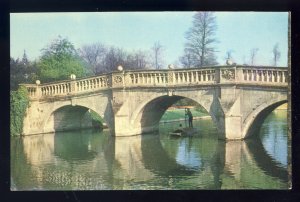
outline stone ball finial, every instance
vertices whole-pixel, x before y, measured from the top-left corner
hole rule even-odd
[[[227,59],[226,62],[227,65],[232,65],[234,63],[229,59]]]
[[[40,83],[40,80],[36,80],[35,84],[36,83],[38,85],[40,85],[41,81]]]
[[[174,69],[174,65],[173,64],[169,64],[168,67],[170,69]]]
[[[71,80],[75,80],[76,79],[76,75],[75,74],[71,74],[70,77]]]
[[[120,71],[123,71],[123,67],[120,65],[116,68]]]

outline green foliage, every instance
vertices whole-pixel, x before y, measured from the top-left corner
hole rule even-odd
[[[31,62],[27,60],[27,56],[24,54],[23,58],[21,61],[18,57],[18,59],[11,58],[10,61],[10,89],[15,91],[18,89],[18,85],[21,83],[34,83],[37,78],[38,71],[35,62]]]
[[[201,105],[197,105],[196,107],[195,105],[195,110],[202,113],[208,114],[207,110],[202,106]]]
[[[78,78],[79,77],[85,76],[85,70],[83,62],[78,55],[72,43],[65,39],[60,37],[55,40],[46,48],[42,50],[43,52],[42,56],[38,64],[40,71],[40,79],[44,82],[48,82],[57,80],[61,80],[68,79],[71,74],[75,74]]]
[[[21,87],[16,91],[11,91],[10,94],[10,134],[13,135],[18,135],[22,134],[23,126],[23,122],[26,112],[26,110],[29,104],[29,99],[27,90],[25,87]]]
[[[91,110],[90,114],[92,119],[92,123],[93,127],[97,127],[98,128],[103,129],[103,119],[95,112]]]

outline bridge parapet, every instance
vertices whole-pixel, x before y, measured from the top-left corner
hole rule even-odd
[[[237,71],[238,79],[241,82],[246,82],[265,83],[279,83],[277,84],[287,83],[287,68],[283,67],[263,67],[239,66],[241,67],[237,67]]]
[[[82,93],[87,93],[99,90],[106,90],[112,88],[150,87],[170,87],[179,86],[202,85],[220,85],[228,83],[239,84],[249,84],[273,86],[281,86],[286,87],[288,78],[287,72],[287,68],[283,67],[269,67],[247,66],[217,66],[215,67],[210,67],[187,69],[173,69],[151,70],[145,70],[114,72],[97,76],[73,80],[68,80],[38,85],[39,84],[23,84],[27,89],[31,99],[39,99],[43,97],[61,96],[74,95]]]

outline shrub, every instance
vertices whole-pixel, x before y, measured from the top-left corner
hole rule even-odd
[[[29,99],[27,89],[23,86],[22,86],[16,91],[11,91],[10,94],[10,134],[13,135],[21,135],[23,132],[23,121],[26,114],[27,107],[29,106]]]
[[[90,115],[91,115],[92,123],[93,127],[103,129],[103,119],[95,112],[91,110]]]

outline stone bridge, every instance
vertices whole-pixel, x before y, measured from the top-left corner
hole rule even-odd
[[[128,136],[157,131],[160,119],[169,106],[184,98],[188,98],[195,101],[205,108],[210,115],[218,131],[220,139],[243,139],[255,134],[255,130],[264,117],[279,105],[287,102],[288,80],[287,67],[275,67],[241,66],[234,65],[232,66],[219,66],[189,69],[138,70],[132,71],[121,71],[85,78],[68,80],[52,83],[38,84],[23,84],[28,90],[30,97],[30,104],[24,122],[24,135],[36,134],[79,129],[91,127],[91,123],[86,120],[85,115],[88,110],[92,110],[99,114],[107,124],[112,135],[119,136]]]

